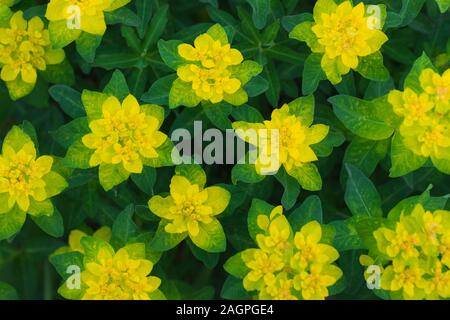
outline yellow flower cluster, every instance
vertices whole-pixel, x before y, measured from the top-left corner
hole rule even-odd
[[[394,112],[402,118],[402,122],[399,129],[399,133],[403,139],[405,145],[416,155],[426,157],[430,157],[434,160],[443,160],[450,161],[450,69],[446,70],[442,76],[431,69],[424,69],[420,75],[420,88],[415,89],[407,88],[403,91],[394,90],[389,93],[388,99],[393,108]]]
[[[237,49],[232,49],[228,43],[223,43],[219,40],[215,39],[207,33],[197,36],[194,42],[194,46],[187,44],[180,44],[178,47],[178,54],[188,62],[177,68],[177,75],[181,80],[192,84],[192,88],[197,96],[204,100],[214,103],[220,102],[224,99],[224,95],[231,95],[237,92],[241,88],[242,84],[240,80],[232,77],[232,73],[229,67],[241,64],[243,60],[242,54]]]
[[[170,190],[170,195],[164,198],[158,195],[151,198],[148,204],[151,211],[158,216],[168,221],[164,228],[167,233],[183,233],[187,232],[192,239],[195,239],[203,236],[202,231],[210,226],[219,224],[215,216],[223,212],[228,205],[230,198],[230,193],[221,187],[213,186],[205,188],[201,185],[190,182],[186,177],[180,175],[176,175],[171,179]]]
[[[296,167],[300,167],[304,164],[319,160],[311,146],[320,142],[326,137],[329,131],[329,127],[321,124],[310,125],[302,122],[301,118],[295,114],[290,108],[288,104],[284,104],[280,109],[275,109],[272,113],[271,120],[266,120],[262,123],[233,122],[232,126],[236,131],[237,135],[253,144],[256,142],[259,153],[258,158],[255,163],[256,171],[261,174],[269,168],[275,172],[283,165],[287,172],[292,175]],[[254,141],[248,138],[246,130],[251,129],[256,131],[260,138]],[[274,131],[278,134],[273,135]],[[264,137],[260,136],[264,133]],[[275,137],[276,141],[272,141]]]
[[[53,212],[53,207],[49,199],[55,195],[60,193],[67,185],[66,181],[58,174],[52,171],[53,159],[51,156],[42,156],[38,157],[34,144],[30,138],[21,131],[18,127],[14,127],[5,139],[0,157],[0,214],[8,212],[12,210],[16,204],[24,212],[36,215],[43,213],[35,208],[42,206],[46,207],[45,214],[50,216]],[[20,137],[15,141],[9,141],[15,139],[12,137]]]
[[[78,29],[74,31],[83,31],[91,34],[102,35],[106,32],[106,26],[104,12],[111,12],[129,3],[132,0],[51,0],[47,6],[46,17],[51,23],[63,22],[57,25],[67,29],[67,21],[74,20],[78,20],[79,25],[74,24]]]
[[[90,122],[89,127],[92,132],[84,136],[82,140],[83,144],[90,149],[95,150],[88,163],[93,167],[104,163],[117,165],[122,164],[125,170],[132,173],[141,173],[143,169],[143,160],[146,158],[157,158],[158,154],[155,149],[162,145],[166,141],[167,136],[158,130],[162,123],[164,118],[160,118],[150,111],[148,115],[146,111],[158,106],[149,105],[145,105],[151,108],[142,108],[134,96],[128,95],[121,104],[119,100],[113,96],[106,99],[102,106],[102,118]]]
[[[81,274],[81,279],[84,286],[86,286],[85,292],[81,299],[86,300],[150,300],[149,294],[157,290],[161,282],[159,278],[152,276],[148,276],[152,270],[153,266],[152,262],[143,258],[136,258],[131,256],[127,249],[132,246],[136,246],[140,244],[131,244],[115,252],[111,247],[107,246],[100,248],[94,261],[85,262],[85,269]]]
[[[342,271],[332,263],[340,257],[336,249],[329,245],[321,243],[322,233],[321,225],[315,221],[309,222],[293,235],[288,221],[282,212],[282,207],[278,206],[271,211],[270,216],[262,215],[257,216],[257,224],[264,232],[257,235],[256,239],[259,249],[246,249],[241,254],[242,260],[250,270],[244,278],[243,285],[247,291],[258,291],[258,299],[264,299],[295,300],[299,299],[312,300],[322,300],[329,295],[328,288],[334,284],[342,277]]]
[[[46,70],[46,66],[61,63],[65,57],[63,49],[53,49],[50,42],[48,32],[44,27],[43,21],[38,17],[33,17],[28,23],[23,17],[23,13],[20,10],[11,16],[8,28],[0,28],[0,55],[1,79],[8,83],[13,82],[20,79],[33,87],[37,79],[37,70],[41,71]]]
[[[417,204],[409,215],[403,213],[393,227],[382,227],[373,232],[379,250],[389,262],[384,268],[381,279],[381,288],[388,291],[399,294],[405,299],[450,299],[450,211],[438,210],[431,212],[425,210],[421,204]]]
[[[376,53],[388,39],[386,35],[380,30],[381,26],[380,17],[371,16],[366,14],[366,7],[362,2],[353,7],[351,1],[344,1],[339,4],[332,0],[319,0],[315,5],[313,14],[314,22],[304,22],[293,29],[290,36],[299,40],[306,42],[313,52],[323,54],[321,62],[321,66],[325,73],[332,83],[337,83],[341,81],[341,75],[347,74],[350,70],[358,67],[361,58]]]

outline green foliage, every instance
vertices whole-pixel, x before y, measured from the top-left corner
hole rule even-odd
[[[408,88],[420,92],[420,73],[428,67],[442,75],[450,67],[449,0],[353,1],[381,5],[381,27],[389,39],[378,52],[360,58],[357,68],[342,76],[340,84],[329,81],[323,69],[323,55],[313,29],[315,1],[241,0],[212,1],[154,0],[132,0],[124,7],[105,13],[106,33],[98,35],[67,28],[65,19],[50,24],[45,18],[46,3],[26,0],[17,0],[10,9],[0,5],[0,28],[7,28],[12,12],[23,10],[26,18],[42,17],[54,47],[64,49],[66,57],[62,63],[38,71],[38,81],[32,85],[18,77],[15,81],[0,81],[0,145],[20,148],[31,140],[36,146],[38,155],[52,155],[54,173],[45,178],[46,190],[53,200],[32,201],[26,213],[16,205],[10,208],[0,159],[0,299],[79,299],[83,290],[69,290],[62,282],[68,279],[67,268],[93,259],[101,247],[109,246],[116,251],[126,246],[136,256],[144,256],[155,264],[152,273],[163,281],[153,299],[252,299],[255,294],[245,290],[241,281],[249,271],[240,252],[255,247],[256,235],[262,232],[256,220],[259,215],[268,216],[280,204],[294,232],[313,220],[322,223],[322,240],[340,252],[337,262],[345,276],[330,289],[331,299],[394,298],[387,291],[367,289],[358,256],[369,253],[384,262],[372,232],[390,224],[420,203],[428,210],[450,210],[450,163],[445,159],[419,156],[408,147],[399,132],[401,121],[388,100],[389,91]],[[234,122],[263,123],[285,103],[302,125],[324,124],[330,128],[327,137],[311,147],[318,159],[311,162],[299,162],[288,171],[284,165],[273,175],[261,175],[251,163],[174,165],[172,133],[181,127],[191,134],[194,144],[203,139],[194,132],[194,121],[202,121],[203,130],[214,128],[225,134]],[[102,104],[112,95],[121,101],[130,94],[135,97],[146,114],[154,116],[168,139],[156,149],[159,157],[144,159],[142,173],[130,173],[122,163],[102,163],[93,167],[91,160],[94,152],[83,143],[83,137],[92,131],[92,121],[103,118]],[[244,59],[241,64],[229,66],[230,76],[240,81],[240,88],[217,103],[202,99],[196,94],[192,84],[179,79],[178,70],[189,62],[179,54],[179,44],[194,44],[196,37],[206,32],[219,42],[239,51]],[[201,224],[198,235],[165,232],[168,222],[150,210],[148,202],[154,195],[169,196],[173,175],[183,176],[201,188],[217,185],[229,193],[229,203],[211,224]],[[67,243],[73,229],[89,234],[81,242],[86,254],[76,251],[54,253]],[[112,229],[109,241],[101,240],[92,235],[102,225]],[[7,134],[13,126],[26,133],[28,138],[15,129]],[[250,156],[246,148],[245,160]]]

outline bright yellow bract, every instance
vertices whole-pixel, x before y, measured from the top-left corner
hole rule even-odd
[[[11,82],[20,79],[29,84],[34,85],[37,79],[37,70],[41,71],[46,70],[46,65],[52,65],[61,63],[64,59],[65,55],[63,49],[52,49],[48,32],[44,27],[44,23],[39,17],[35,17],[27,22],[23,17],[23,13],[19,10],[11,17],[9,28],[0,28],[0,55],[1,77],[2,81]]]
[[[345,1],[337,6],[334,2],[326,1],[327,5],[326,7],[323,1],[319,0],[314,10],[314,16],[315,22],[312,29],[318,39],[320,45],[315,51],[324,53],[322,60],[322,66],[326,71],[326,66],[334,64],[341,70],[341,74],[345,74],[351,69],[357,68],[359,61],[357,58],[367,56],[378,51],[381,47],[388,39],[386,35],[381,31],[374,28],[372,23],[366,13],[365,5],[361,2],[357,6],[353,7],[350,1]]]
[[[155,149],[162,145],[166,141],[167,136],[158,130],[162,123],[159,119],[154,116],[146,114],[134,96],[128,95],[121,104],[119,100],[113,96],[106,99],[102,106],[102,118],[90,122],[89,126],[92,132],[84,136],[82,140],[85,146],[95,151],[91,157],[89,163],[91,167],[96,166],[104,163],[109,164],[122,164],[125,170],[132,173],[141,173],[143,169],[143,159],[148,158],[157,158],[158,154]]]
[[[222,44],[220,40],[215,39],[206,33],[197,37],[194,42],[194,46],[187,44],[180,44],[178,47],[178,54],[188,62],[177,68],[177,76],[183,81],[191,83],[195,94],[202,99],[215,103],[221,102],[224,98],[224,94],[231,95],[235,93],[241,88],[242,84],[240,80],[231,76],[231,71],[229,67],[241,64],[243,60],[243,56],[238,50],[230,48],[230,43]]]
[[[149,207],[152,212],[158,216],[169,221],[165,226],[166,233],[182,233],[187,232],[190,237],[194,237],[201,236],[201,232],[204,226],[207,226],[213,223],[218,223],[215,216],[223,212],[228,205],[230,198],[230,193],[223,188],[214,186],[205,188],[196,184],[191,183],[188,179],[183,176],[177,175],[171,178],[170,191],[170,195],[164,198],[160,196],[154,196],[149,201]]]
[[[6,144],[3,148],[3,152],[0,158],[0,194],[4,193],[9,194],[7,202],[7,210],[12,209],[16,203],[22,211],[26,212],[30,206],[30,198],[40,202],[46,200],[48,196],[45,188],[46,184],[44,178],[51,170],[53,162],[53,158],[49,156],[43,156],[36,158],[36,150],[32,142],[28,142],[17,152],[10,146]]]
[[[106,26],[104,12],[111,12],[129,3],[132,0],[51,0],[47,7],[46,16],[47,19],[52,22],[58,21],[79,20],[79,30],[92,34],[99,35],[103,35],[106,30]]]
[[[400,134],[406,146],[417,155],[440,160],[444,159],[450,161],[450,70],[445,71],[442,76],[431,69],[424,69],[420,75],[420,89],[419,93],[407,87],[403,92],[394,90],[389,93],[388,99],[393,108],[394,112],[402,118],[402,122],[399,129]]]
[[[389,261],[382,272],[381,283],[381,288],[388,291],[397,292],[405,299],[445,299],[450,298],[450,231],[450,211],[438,210],[431,212],[425,210],[421,204],[417,204],[409,216],[402,213],[395,226],[391,227],[382,227],[373,232],[379,251],[386,256]]]
[[[332,286],[342,275],[342,271],[332,263],[338,259],[339,255],[335,248],[329,245],[321,243],[322,233],[321,225],[315,221],[309,222],[293,235],[289,223],[283,213],[282,207],[278,206],[271,211],[270,216],[260,215],[257,219],[258,226],[264,232],[256,235],[256,239],[259,249],[249,249],[242,252],[241,257],[245,264],[250,270],[243,280],[243,286],[247,291],[259,291],[258,298],[263,299],[296,300],[301,298],[307,300],[311,299],[318,300],[326,298],[328,294],[328,287]]]
[[[81,274],[82,283],[87,287],[82,299],[87,300],[150,300],[149,294],[157,290],[161,282],[159,278],[152,276],[148,276],[152,270],[154,264],[150,261],[145,259],[133,259],[124,247],[115,253],[105,248],[101,248],[98,253],[96,261],[88,262],[85,265],[85,270]]]

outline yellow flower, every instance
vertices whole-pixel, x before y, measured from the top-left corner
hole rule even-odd
[[[52,171],[53,158],[49,156],[37,156],[34,144],[31,140],[22,130],[17,127],[13,128],[5,139],[0,157],[0,214],[11,211],[16,204],[23,211],[35,215],[43,214],[48,215],[53,215],[53,207],[49,199],[55,195],[60,193],[67,185],[66,181],[58,174]],[[37,206],[43,205],[46,211],[38,211]]]
[[[420,76],[420,84],[424,91],[435,99],[436,111],[440,113],[447,113],[450,109],[450,69],[447,69],[441,76],[430,68],[423,70]]]
[[[131,173],[141,173],[143,169],[143,161],[146,159],[158,158],[158,154],[155,149],[162,145],[166,141],[167,136],[158,130],[162,123],[162,119],[159,119],[152,115],[147,115],[144,108],[138,102],[134,96],[128,95],[121,104],[119,100],[113,96],[106,99],[102,106],[102,118],[90,122],[89,125],[92,133],[85,135],[82,140],[83,144],[90,149],[95,150],[89,161],[89,165],[93,167],[102,164],[112,164],[117,165],[122,164],[124,169]]]
[[[256,224],[260,230],[256,235],[256,242],[259,249],[248,249],[231,258],[233,262],[225,265],[225,269],[234,275],[232,265],[236,267],[236,258],[240,259],[247,270],[245,276],[240,276],[243,280],[243,287],[248,291],[258,291],[258,299],[275,299],[286,300],[309,299],[324,299],[329,295],[328,288],[336,283],[342,276],[342,271],[333,264],[339,257],[337,250],[330,245],[320,243],[322,236],[322,229],[320,224],[316,221],[307,222],[293,237],[289,222],[283,214],[283,207],[277,206],[268,214],[261,214],[256,216]],[[239,272],[242,275],[242,269],[238,268]]]
[[[261,291],[260,295],[260,299],[267,300],[298,300],[298,298],[293,294],[294,286],[293,280],[288,278],[287,273],[281,273],[277,275],[277,276],[272,283],[271,283],[265,288]]]
[[[158,216],[168,221],[164,228],[167,233],[188,233],[192,240],[203,236],[204,229],[209,227],[220,225],[215,216],[223,212],[226,208],[230,200],[230,193],[226,190],[220,187],[214,186],[205,188],[201,185],[190,182],[186,177],[180,175],[176,175],[171,179],[170,190],[170,195],[164,198],[158,195],[151,198],[148,204],[151,211]]]
[[[309,272],[305,271],[300,272],[293,280],[295,289],[301,292],[303,299],[308,300],[324,300],[329,294],[328,290],[327,288],[335,284],[337,280],[341,278],[343,273],[339,268],[333,265],[317,263],[314,263],[310,268]]]
[[[210,69],[224,69],[229,66],[238,65],[243,61],[243,55],[236,49],[231,48],[230,44],[223,44],[218,40],[213,39],[209,34],[206,33],[198,36],[194,41],[194,46],[187,44],[180,44],[178,47],[178,52],[181,57],[189,61],[196,61],[200,62],[202,67]]]
[[[396,226],[395,231],[387,228],[380,228],[374,232],[374,236],[378,243],[378,249],[382,252],[386,254],[391,258],[396,258],[394,257],[400,256],[406,259],[410,258],[414,258],[419,256],[419,252],[418,248],[421,243],[420,239],[419,234],[413,231],[412,232],[407,229],[404,224],[399,222]]]
[[[258,157],[255,163],[256,171],[260,174],[264,174],[268,172],[276,172],[282,164],[289,175],[296,177],[297,175],[296,170],[304,165],[318,160],[316,155],[311,146],[319,143],[328,135],[329,127],[325,125],[319,124],[312,125],[306,122],[290,108],[290,105],[285,104],[279,109],[275,109],[272,113],[271,120],[265,120],[263,124],[258,123],[234,122],[232,125],[235,130],[237,135],[254,145],[258,148]],[[254,130],[256,134],[257,139],[249,139],[247,130]]]
[[[424,289],[426,285],[426,281],[424,278],[425,270],[421,263],[417,260],[408,260],[408,262],[401,259],[395,259],[392,265],[387,267],[383,273],[381,279],[381,288],[385,290],[394,291],[402,290],[404,299],[422,299],[424,295]]]
[[[275,273],[282,270],[284,268],[285,264],[281,256],[276,253],[267,253],[262,250],[258,249],[250,249],[242,252],[242,258],[247,267],[251,270],[244,278],[243,283],[245,290],[252,291],[256,289],[260,289],[263,285],[272,283],[275,279]]]
[[[406,126],[410,126],[417,122],[421,123],[426,123],[429,119],[429,114],[428,112],[434,108],[434,104],[430,99],[429,95],[425,93],[418,95],[412,89],[406,88],[404,92],[396,90],[391,91],[388,96],[388,100],[393,106],[394,112],[398,115],[404,117],[404,122],[402,123]]]
[[[329,245],[319,243],[322,237],[322,232],[320,224],[316,221],[312,221],[302,227],[300,231],[296,233],[294,238],[295,248],[299,251],[291,258],[291,266],[299,270],[306,269],[311,264],[328,264],[333,262],[338,259],[339,255],[336,249]]]
[[[399,130],[400,135],[404,145],[416,155],[432,159],[435,164],[442,160],[446,161],[450,159],[450,120],[449,116],[450,106],[450,70],[448,70],[441,76],[430,69],[425,69],[419,74],[420,86],[414,90],[421,90],[416,92],[410,88],[406,88],[403,92],[396,90],[391,91],[388,96],[388,101],[393,107],[394,112],[402,118]]]
[[[314,21],[310,21],[304,22],[296,26],[291,32],[290,36],[301,41],[305,41],[314,53],[322,54],[321,64],[322,68],[332,83],[339,83],[342,79],[341,75],[347,74],[352,69],[357,69],[361,58],[366,57],[379,51],[381,47],[388,39],[386,35],[379,29],[382,25],[378,18],[366,14],[366,8],[363,2],[353,7],[352,2],[347,0],[337,5],[334,0],[320,0],[315,3],[313,15]]]
[[[37,77],[37,70],[44,71],[47,65],[52,65],[61,63],[64,59],[65,55],[63,49],[52,49],[49,37],[48,31],[44,28],[44,24],[39,17],[34,17],[27,22],[23,17],[22,11],[18,11],[11,17],[8,28],[0,28],[0,55],[1,79],[7,83],[20,80],[32,86],[36,83]]]
[[[178,45],[177,50],[180,57],[186,61],[177,68],[177,74],[180,80],[186,83],[189,83],[195,95],[202,100],[217,103],[224,100],[228,100],[241,89],[244,84],[238,77],[233,75],[234,67],[240,66],[243,61],[243,56],[239,51],[230,47],[227,39],[221,39],[213,37],[210,33],[205,33],[198,36],[194,41],[194,46],[185,43]],[[220,26],[216,25],[211,29],[215,28],[224,32]]]
[[[241,86],[241,81],[235,78],[231,78],[231,72],[226,69],[206,69],[193,64],[188,64],[182,66],[177,69],[177,76],[183,81],[192,83],[192,88],[196,94],[198,96],[203,100],[208,100],[214,103],[221,102],[224,98],[224,94],[233,95]]]
[[[157,290],[161,282],[159,278],[152,276],[148,276],[152,270],[154,264],[150,261],[145,259],[138,259],[131,257],[126,248],[119,249],[116,254],[109,246],[100,248],[94,261],[87,261],[85,264],[85,269],[81,274],[81,281],[86,287],[82,300],[150,300],[149,294]]]
[[[450,234],[447,230],[450,226],[450,211],[442,210],[437,210],[433,212],[425,210],[421,204],[417,204],[411,209],[402,211],[399,220],[395,225],[395,231],[385,227],[378,228],[373,234],[377,243],[378,248],[382,254],[379,258],[384,264],[381,280],[381,288],[388,291],[401,293],[404,299],[437,299],[450,297],[450,273],[448,269],[450,261]],[[373,258],[365,257],[363,265],[373,264]]]
[[[259,247],[263,250],[267,252],[277,252],[281,255],[284,256],[286,252],[292,248],[292,244],[290,240],[291,233],[291,229],[289,223],[284,215],[279,215],[271,221],[269,226],[265,234],[261,234],[261,233],[256,236],[256,240]]]
[[[424,291],[427,296],[426,298],[436,300],[440,298],[446,299],[450,298],[450,271],[447,270],[443,271],[443,265],[438,261],[436,261],[432,271],[434,276],[425,283]]]
[[[74,31],[82,31],[96,35],[103,35],[106,30],[106,26],[104,14],[106,12],[111,12],[127,4],[132,0],[51,0],[47,6],[46,17],[50,22],[50,24],[55,23],[60,27],[67,28],[70,21],[79,19],[79,25],[74,28],[80,28]]]

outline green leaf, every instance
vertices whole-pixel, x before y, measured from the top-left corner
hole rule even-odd
[[[99,182],[106,192],[110,190],[114,187],[120,184],[128,179],[130,175],[130,173],[124,169],[121,163],[116,165],[112,164],[108,164],[102,163],[99,167]]]
[[[339,251],[356,250],[365,248],[364,244],[361,239],[356,229],[355,223],[353,218],[348,219],[332,221],[331,224],[335,229],[335,233],[333,241],[333,246]]]
[[[138,26],[137,28],[139,36],[142,39],[147,31],[150,20],[152,15],[153,9],[153,3],[152,1],[144,0],[136,0],[135,3],[137,11],[138,19]]]
[[[82,34],[81,30],[75,29],[71,29],[67,28],[67,21],[64,19],[57,21],[50,21],[48,28],[49,34],[52,45],[55,48],[63,48],[65,47],[77,39]]]
[[[25,221],[26,217],[26,213],[20,210],[16,204],[9,212],[0,214],[0,241],[8,238],[19,232],[23,225]]]
[[[49,88],[49,92],[51,96],[55,101],[59,103],[60,106],[66,114],[72,118],[76,118],[85,116],[86,114],[81,101],[81,94],[77,91],[65,85],[58,85],[53,86]]]
[[[238,252],[238,253],[234,255],[229,258],[228,259],[223,266],[223,267],[228,273],[237,278],[241,279],[245,277],[250,270],[246,265],[242,258],[242,252]]]
[[[368,56],[362,57],[359,59],[359,63],[356,69],[356,71],[362,75],[365,78],[375,81],[386,81],[390,78],[389,72],[386,68],[383,63],[383,58],[382,53],[378,51]]]
[[[249,163],[241,164],[237,163],[232,169],[231,174],[231,180],[233,184],[237,184],[240,181],[246,183],[257,183],[263,180],[266,177],[263,175],[261,175],[256,172],[255,165]]]
[[[435,71],[437,71],[430,59],[425,52],[414,62],[414,63],[410,71],[405,80],[404,85],[405,88],[410,88],[418,94],[422,93],[423,90],[420,83],[420,76],[423,70],[429,68]]]
[[[132,174],[131,177],[132,180],[141,191],[149,195],[153,195],[153,188],[155,184],[157,176],[157,173],[155,169],[151,167],[145,167],[143,168],[143,172],[139,174]]]
[[[121,24],[129,26],[136,27],[139,25],[139,19],[137,15],[131,10],[125,7],[123,7],[116,10],[108,12],[105,12],[105,22],[108,24]]]
[[[50,263],[54,266],[59,275],[65,280],[71,276],[71,273],[68,272],[71,266],[78,266],[81,272],[84,269],[83,256],[80,252],[69,252],[55,255],[51,255],[49,258]]]
[[[222,130],[231,129],[231,122],[228,118],[232,111],[232,106],[224,102],[216,104],[204,103],[203,106],[204,111],[209,120],[217,127]]]
[[[264,119],[260,112],[255,108],[248,105],[242,105],[232,109],[232,113],[231,114],[233,118],[237,121],[243,121],[253,123],[263,122],[265,120]]]
[[[216,24],[214,25],[208,29],[206,33],[210,35],[213,39],[218,40],[219,40],[222,45],[224,45],[229,44],[230,40],[228,37],[226,32],[224,28],[219,24]]]
[[[283,167],[278,172],[274,177],[283,185],[284,191],[282,196],[281,203],[286,210],[291,209],[295,204],[300,193],[300,189],[299,185],[295,179],[287,174]]]
[[[246,85],[252,78],[256,76],[262,72],[263,68],[261,65],[254,61],[249,60],[245,60],[240,64],[235,66],[231,66],[228,68],[231,72],[231,77],[236,78],[240,80],[242,85]]]
[[[345,193],[345,202],[354,216],[361,215],[366,215],[372,217],[377,217],[382,216],[381,199],[377,190],[371,181],[356,167],[350,164],[345,164],[345,168],[348,174],[348,176]]]
[[[286,31],[291,32],[294,28],[295,27],[303,22],[308,21],[313,21],[313,17],[311,13],[303,13],[301,14],[285,16],[284,16],[281,21],[283,27]]]
[[[125,78],[123,74],[120,70],[115,70],[112,75],[111,79],[105,87],[103,91],[104,93],[115,96],[116,97],[120,100],[122,100],[129,95],[129,90],[126,79]]]
[[[5,82],[7,88],[10,96],[13,101],[15,101],[26,96],[32,92],[35,87],[36,83],[31,84],[24,81],[22,79],[20,75],[18,75],[16,79],[12,81],[9,81]]]
[[[112,233],[111,242],[116,248],[120,248],[125,246],[132,237],[136,236],[138,232],[138,226],[134,223],[133,219],[134,209],[134,205],[130,204],[118,215],[113,224],[112,229]]]
[[[97,48],[99,47],[102,40],[102,36],[95,35],[84,32],[76,39],[76,49],[77,51],[83,59],[90,63],[94,62],[95,57]]]
[[[197,236],[190,236],[193,243],[198,247],[208,252],[213,253],[218,253],[226,251],[226,239],[224,231],[221,224],[217,219],[213,219],[210,223],[206,224],[199,222],[199,232]]]
[[[426,0],[402,0],[402,7],[400,13],[399,12],[401,19],[402,17],[402,22],[400,26],[401,27],[405,26],[409,24],[414,20],[421,10]]]
[[[46,70],[39,72],[43,79],[50,83],[57,83],[63,85],[73,85],[75,81],[75,77],[73,68],[68,59],[64,59],[62,63],[54,65],[47,65]]]
[[[107,99],[108,95],[103,93],[94,91],[90,91],[85,89],[82,93],[81,97],[83,105],[87,115],[89,122],[99,119],[103,118],[102,108],[103,104]]]
[[[419,156],[415,154],[408,148],[404,145],[402,137],[399,133],[395,133],[392,139],[391,148],[391,160],[392,166],[390,170],[390,177],[398,177],[403,176],[420,168],[426,163],[427,159],[426,157]]]
[[[346,163],[350,163],[354,165],[360,169],[366,176],[370,176],[374,171],[379,162],[384,159],[387,153],[389,144],[389,139],[383,140],[369,140],[359,137],[355,137],[346,150],[343,161]]]
[[[0,282],[0,300],[18,300],[18,295],[16,289],[7,283],[3,282]]]
[[[31,219],[35,222],[38,227],[51,236],[57,238],[64,236],[64,228],[63,219],[59,211],[58,211],[55,206],[54,210],[53,215],[49,216],[42,215],[38,216],[31,216]]]
[[[247,93],[249,97],[255,97],[260,95],[265,92],[269,89],[269,82],[261,76],[257,76],[253,78],[244,86],[244,88]]]
[[[172,74],[167,76],[160,78],[154,82],[148,91],[142,95],[141,100],[145,102],[163,105],[169,105],[169,93],[171,89],[173,83],[177,78],[177,74]]]
[[[150,244],[150,249],[154,251],[162,252],[167,251],[175,247],[187,237],[187,233],[167,233],[164,229],[167,222],[162,220],[159,224],[155,235]]]
[[[281,86],[280,80],[274,63],[273,62],[269,62],[266,66],[263,71],[263,75],[268,82],[268,88],[265,92],[266,97],[269,102],[273,107],[277,107],[280,96]],[[250,93],[249,96],[251,96]]]
[[[262,231],[258,226],[257,222],[257,218],[260,214],[269,217],[271,212],[275,207],[262,200],[254,198],[252,202],[248,212],[248,216],[247,220],[249,233],[252,239],[256,241],[256,235],[261,233]]]
[[[307,224],[307,223],[315,220],[322,224],[323,222],[323,213],[321,201],[319,197],[315,195],[313,195],[306,198],[300,206],[296,209],[288,216],[288,220],[294,232],[299,231],[303,225]]]
[[[316,165],[312,163],[305,163],[301,165],[291,168],[291,170],[288,170],[288,174],[296,179],[303,189],[310,191],[317,191],[322,189],[322,180],[320,174]]]
[[[441,13],[443,13],[447,11],[450,7],[450,0],[436,0],[437,3],[439,7]]]
[[[185,60],[179,56],[178,51],[178,46],[183,43],[178,40],[171,40],[167,41],[160,39],[157,44],[160,55],[165,64],[172,69],[176,71],[178,67],[185,63]]]
[[[313,123],[314,117],[315,104],[315,100],[313,95],[309,95],[304,97],[300,97],[288,103],[289,108],[289,112],[299,118],[301,122],[304,126],[309,126]]]
[[[241,278],[240,280],[232,276],[228,276],[225,281],[221,291],[220,295],[223,299],[240,300],[246,300],[250,298],[250,294],[244,289]]]
[[[180,106],[193,107],[197,106],[201,102],[201,98],[197,96],[193,90],[192,91],[191,83],[185,82],[177,78],[172,84],[169,95],[169,107],[172,109]]]
[[[143,43],[144,52],[148,52],[148,51],[153,45],[157,43],[158,40],[164,32],[168,21],[168,13],[169,5],[165,4],[158,8],[158,9],[153,17],[152,17],[148,31],[144,39],[144,45]]]
[[[265,0],[245,0],[249,3],[253,10],[252,17],[255,26],[259,29],[260,29],[264,28],[267,22],[267,18],[271,11],[270,3],[272,2]]]
[[[391,106],[385,98],[369,101],[362,100],[355,97],[344,95],[338,95],[328,99],[329,102],[333,104],[333,111],[340,121],[351,131],[357,135],[364,138],[374,140],[383,140],[391,137],[394,132],[394,128],[388,121],[388,117],[392,118],[395,117]]]
[[[175,167],[175,171],[176,175],[184,176],[186,178],[193,184],[197,184],[200,188],[204,188],[206,184],[207,179],[206,174],[200,165],[196,164],[183,164]]]
[[[321,66],[321,62],[322,56],[316,53],[311,53],[305,61],[302,78],[302,93],[305,95],[309,95],[315,92],[317,89],[321,80],[326,80],[326,76]]]
[[[81,138],[74,143],[70,146],[63,160],[63,162],[67,167],[72,168],[88,169],[90,166],[89,162],[91,157],[94,151],[89,149],[82,143]]]
[[[56,130],[50,132],[53,139],[59,144],[65,148],[69,148],[72,144],[79,140],[85,135],[90,132],[90,131],[86,117],[80,117],[62,126]]]
[[[195,258],[196,258],[200,261],[209,269],[214,269],[218,263],[219,261],[220,254],[207,252],[200,249],[189,240],[187,243],[191,251]]]

